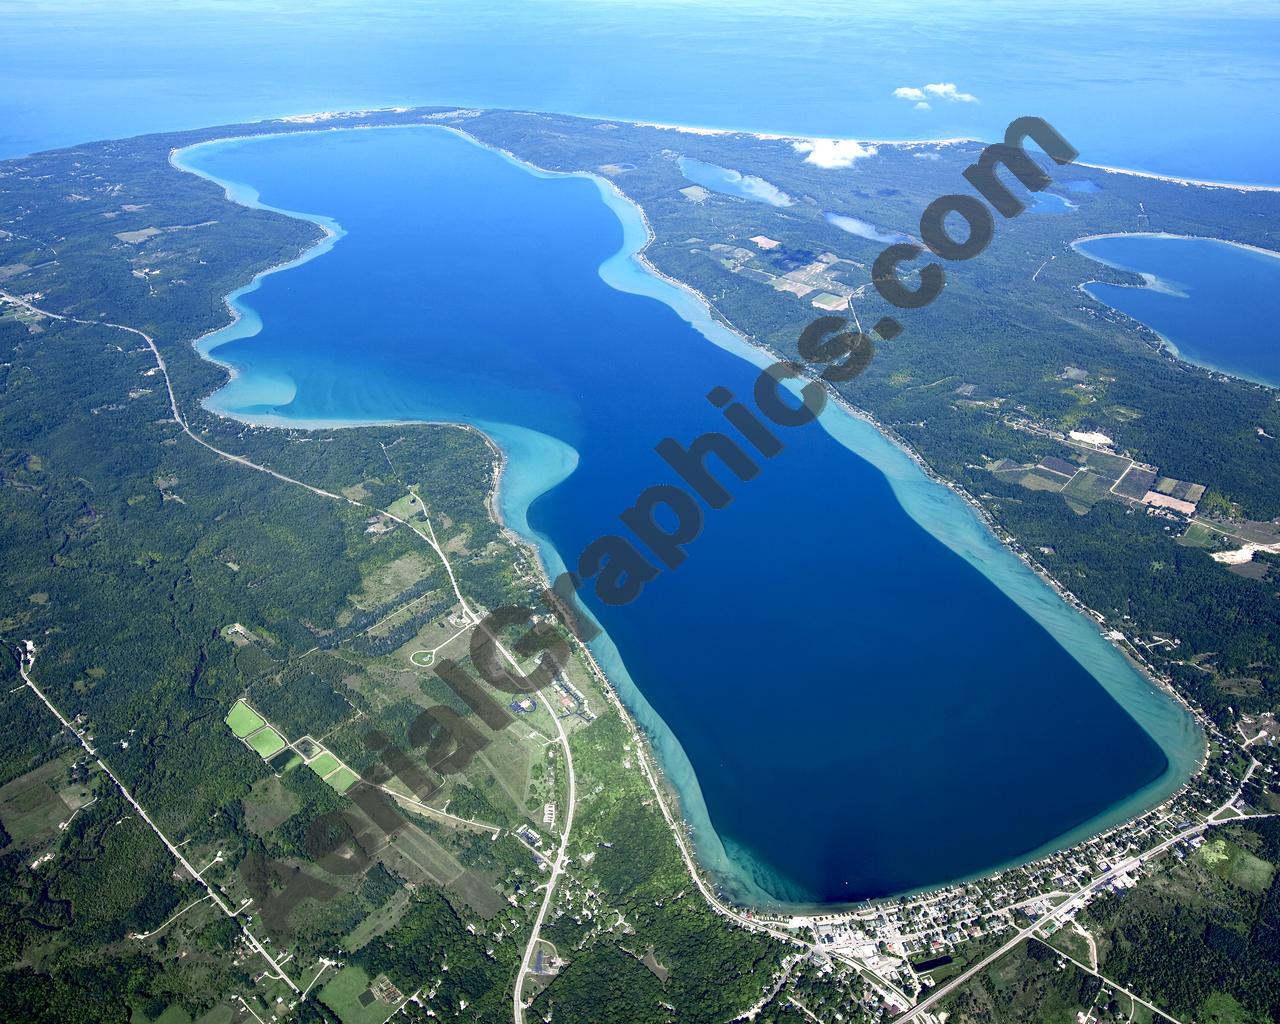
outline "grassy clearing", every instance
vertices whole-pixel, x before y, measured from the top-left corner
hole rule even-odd
[[[1202,1010],[1202,1019],[1208,1024],[1263,1024],[1263,1018],[1251,1012],[1228,993],[1215,993],[1205,1000]]]
[[[393,1011],[395,1007],[370,998],[367,1004],[362,1003],[361,998],[369,989],[370,980],[362,968],[349,964],[323,986],[319,994],[320,1000],[338,1015],[344,1024],[384,1024]]]
[[[417,514],[423,511],[423,506],[415,497],[409,494],[404,494],[386,508],[389,513],[407,521],[412,521]]]
[[[249,745],[265,759],[270,758],[285,748],[286,744],[284,739],[271,726],[265,726],[248,738]]]
[[[1213,548],[1218,546],[1220,535],[1202,524],[1193,522],[1179,539],[1179,543],[1185,546],[1204,548]]]
[[[1089,946],[1085,938],[1070,927],[1063,927],[1049,939],[1051,945],[1063,951],[1080,962],[1088,964],[1090,960]]]
[[[1061,492],[1066,496],[1074,499],[1078,502],[1085,505],[1091,505],[1108,497],[1111,481],[1091,472],[1078,473]]]
[[[373,938],[383,934],[398,923],[408,906],[412,895],[406,887],[400,887],[387,902],[364,918],[346,935],[341,944],[342,948],[351,951],[359,950]]]
[[[0,788],[0,818],[14,843],[42,841],[58,835],[57,826],[70,818],[74,811],[92,799],[91,786],[87,784],[66,784],[67,767],[76,759],[72,753],[43,764]]]
[[[1067,482],[1068,478],[1037,467],[1026,473],[1018,481],[1022,486],[1032,490],[1042,490],[1056,493],[1061,491]]]
[[[264,836],[272,829],[276,828],[298,810],[300,803],[298,796],[288,789],[281,780],[273,775],[268,775],[254,783],[246,797],[242,799],[246,826],[257,835]]]
[[[376,608],[392,600],[432,571],[432,562],[416,551],[411,551],[390,562],[370,568],[363,577],[361,591],[350,596],[349,600],[357,607],[363,610]]]
[[[349,768],[341,766],[325,780],[338,793],[343,794],[359,780],[359,776]]]
[[[262,727],[265,723],[264,719],[253,710],[242,698],[236,702],[226,717],[226,723],[237,737],[242,739]]]
[[[336,756],[326,751],[318,756],[308,763],[308,767],[319,776],[322,778],[334,771],[340,764]]]
[[[1123,473],[1127,471],[1131,464],[1130,459],[1085,449],[1076,449],[1085,455],[1085,465],[1092,471],[1108,479],[1108,486],[1120,478]]]
[[[1204,845],[1200,851],[1200,858],[1207,868],[1219,877],[1232,884],[1252,892],[1261,894],[1269,888],[1275,872],[1274,866],[1269,862],[1256,857],[1239,846],[1219,837]]]

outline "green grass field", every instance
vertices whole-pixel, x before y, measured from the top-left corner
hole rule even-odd
[[[242,700],[238,700],[226,717],[226,723],[237,737],[242,739],[265,724],[264,719]]]
[[[1263,1018],[1252,1013],[1230,995],[1225,993],[1213,993],[1205,1002],[1202,1009],[1203,1019],[1207,1024],[1263,1024]]]
[[[308,763],[308,767],[319,776],[322,778],[327,775],[340,765],[336,756],[326,751]]]
[[[342,766],[325,780],[331,786],[340,794],[344,793],[359,780],[359,776],[349,768]]]
[[[1085,449],[1076,449],[1085,455],[1085,465],[1093,472],[1108,479],[1108,486],[1119,478],[1131,465],[1130,460],[1126,458]]]
[[[416,651],[410,657],[411,663],[419,667],[429,667],[432,663],[434,659],[434,654],[429,651]]]
[[[393,1006],[374,1000],[363,1006],[358,998],[369,988],[370,979],[362,969],[353,965],[345,967],[322,987],[319,994],[320,1000],[342,1019],[343,1024],[383,1024],[394,1010]]]
[[[1193,522],[1178,541],[1182,545],[1191,547],[1212,548],[1218,546],[1220,534],[1198,523]]]
[[[139,1010],[134,1010],[130,1018],[130,1024],[192,1024],[192,1018],[176,1003],[171,1005],[158,1017],[151,1019]],[[196,1020],[194,1024],[231,1024],[235,1012],[228,1003],[220,1003],[203,1016]]]
[[[266,726],[251,736],[248,740],[249,745],[266,760],[282,750],[286,745],[284,740],[271,726]]]
[[[1082,963],[1088,964],[1090,960],[1089,947],[1086,939],[1071,927],[1067,926],[1060,929],[1053,935],[1050,944],[1055,947],[1062,950]]]
[[[1091,472],[1077,474],[1062,492],[1065,497],[1072,498],[1084,505],[1091,505],[1109,496],[1110,481]]]
[[[0,819],[15,844],[37,839],[57,837],[59,823],[70,818],[74,809],[82,806],[91,799],[90,787],[82,785],[68,786],[65,782],[67,767],[75,758],[69,754],[47,762],[0,788]]]
[[[1252,892],[1261,894],[1269,888],[1275,871],[1274,866],[1269,862],[1256,857],[1236,844],[1220,838],[1206,843],[1200,850],[1200,859],[1212,872],[1230,883]]]
[[[1042,490],[1054,492],[1060,492],[1066,484],[1069,478],[1037,467],[1024,474],[1018,482],[1024,487],[1033,490]]]

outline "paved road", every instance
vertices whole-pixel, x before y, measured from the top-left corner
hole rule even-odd
[[[1176,1024],[1183,1024],[1179,1020],[1138,996],[1130,990],[1101,974],[1096,968],[1089,967],[1077,960],[1069,954],[1054,947],[1049,947],[1057,954],[1066,958],[1083,970],[1097,977],[1112,988],[1124,993],[1132,1000],[1145,1006],[1154,1013],[1159,1015]]]
[[[1134,858],[1130,858],[1096,877],[1078,890],[1059,906],[1020,931],[996,950],[935,990],[896,1020],[894,1024],[904,1024],[927,1011],[939,1001],[1023,941],[1043,925],[1056,920],[1070,908],[1073,902],[1098,886],[1133,868],[1135,860],[1140,864],[1160,855],[1172,846],[1213,826],[1238,822],[1244,819],[1238,817],[1221,821],[1207,820],[1182,831]],[[1239,791],[1213,814],[1218,813],[1233,802]],[[1249,816],[1254,818],[1276,816],[1268,814]]]
[[[114,773],[89,742],[85,735],[66,719],[40,689],[28,673],[28,669],[35,665],[35,646],[28,641],[20,660],[19,671],[22,678],[60,722],[77,740],[86,752],[95,759],[96,764],[112,781],[146,824],[153,830],[174,857],[207,892],[224,914],[236,920],[248,942],[267,962],[279,977],[296,993],[300,990],[237,914],[222,898],[216,889],[208,883],[155,823],[123,783]]]

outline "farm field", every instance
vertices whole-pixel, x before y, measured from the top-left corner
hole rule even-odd
[[[264,725],[264,719],[253,710],[242,698],[237,701],[228,714],[225,720],[237,737],[243,739]]]

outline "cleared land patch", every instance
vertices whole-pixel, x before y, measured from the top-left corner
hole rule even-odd
[[[74,759],[74,754],[68,754],[43,764],[0,788],[0,818],[13,843],[21,844],[44,839],[57,834],[58,827],[92,799],[90,782],[67,783],[67,772]]]
[[[1230,883],[1253,892],[1261,894],[1269,888],[1276,869],[1271,863],[1255,856],[1234,843],[1218,838],[1206,844],[1200,851],[1201,859],[1212,872]]]
[[[308,763],[308,767],[319,776],[323,778],[339,767],[340,763],[336,756],[326,750]]]
[[[269,758],[278,753],[285,748],[286,742],[271,726],[265,726],[248,738],[249,745],[265,759]]]
[[[340,794],[344,793],[359,780],[359,776],[351,769],[345,766],[341,766],[324,780]]]
[[[320,1000],[342,1019],[343,1024],[384,1024],[396,1007],[392,1004],[384,1003],[377,999],[372,992],[368,975],[360,968],[354,965],[347,965],[324,986],[319,993]]]
[[[236,702],[226,717],[225,721],[237,738],[244,739],[265,724],[265,720],[252,709],[242,698]]]

